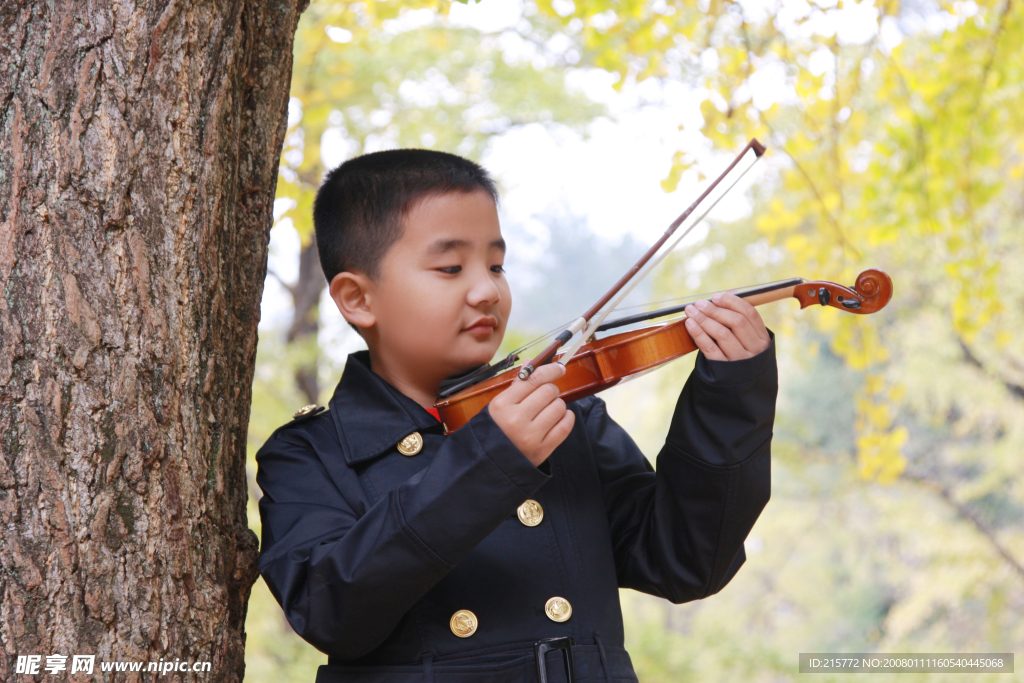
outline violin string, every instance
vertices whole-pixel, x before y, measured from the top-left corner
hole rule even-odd
[[[525,350],[539,343],[547,340],[568,327],[573,321],[571,320],[561,324],[540,336],[507,353],[505,359],[521,353]]]
[[[617,307],[611,310],[614,312],[620,312],[641,309],[649,306],[653,307],[662,304],[668,304],[686,301],[696,301],[702,299],[709,299],[715,294],[730,291],[737,293],[741,293],[748,290],[771,285],[776,283],[765,283],[738,288],[732,288],[725,290],[719,290],[693,295],[667,299],[629,306]]]
[[[669,304],[684,301],[688,299],[697,300],[704,298],[709,298],[715,294],[726,290],[718,290],[720,291],[702,293],[698,294],[655,301],[634,305],[615,307],[611,312],[619,312],[636,310],[645,308],[649,306],[657,306],[663,304]]]
[[[614,312],[620,312],[682,301],[688,299],[695,301],[704,298],[708,298],[718,292],[707,292],[687,297],[679,297],[630,306],[618,307],[610,310]],[[568,327],[572,319],[556,327],[506,354],[506,358],[514,356],[539,343],[547,340]],[[659,324],[670,322],[686,316],[684,313],[677,316],[661,320]],[[733,291],[742,291],[747,288],[733,289]]]
[[[550,338],[567,327],[572,321],[569,321],[554,328],[546,333],[510,352],[506,357],[515,355],[520,353],[526,349]]]
[[[688,316],[685,312],[680,312],[676,314],[671,314],[664,317],[653,318],[643,322],[647,323],[635,329],[646,329],[647,327],[651,327],[670,324]],[[616,322],[613,319],[611,323]]]
[[[632,306],[612,309],[616,311],[626,311],[660,304],[680,302],[693,303],[702,299],[709,299],[715,294],[722,292],[730,291],[741,297],[746,293],[766,288],[770,288],[775,285],[788,285],[792,280],[777,280],[772,282],[752,285],[713,292],[709,292],[689,297],[681,297]],[[685,312],[673,317],[667,317],[651,316],[659,319],[658,325],[672,322],[686,316]],[[627,316],[619,316],[609,321],[613,323]]]
[[[657,306],[661,304],[669,304],[688,300],[694,302],[701,299],[708,298],[717,293],[727,291],[741,292],[765,285],[752,285],[747,287],[737,288],[730,290],[720,290],[693,295],[686,297],[678,297],[635,305],[613,308],[612,312],[621,312],[639,309],[651,306]],[[538,337],[509,352],[506,357],[514,356],[539,343],[547,340],[566,328],[572,322],[571,320],[557,326],[549,331]],[[686,316],[684,312],[677,316],[663,319],[657,324],[668,323]]]

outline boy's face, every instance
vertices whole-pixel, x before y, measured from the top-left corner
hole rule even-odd
[[[379,282],[368,281],[368,303],[374,322],[367,337],[373,351],[392,372],[399,367],[422,378],[446,378],[491,361],[501,343],[511,308],[511,295],[503,270],[505,251],[495,204],[488,193],[481,190],[429,196],[417,201],[403,222],[404,232],[383,257]]]

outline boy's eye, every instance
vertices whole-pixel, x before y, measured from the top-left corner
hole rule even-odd
[[[462,270],[462,266],[452,266],[439,268],[437,270],[446,274],[457,274]],[[491,271],[498,274],[506,272],[503,265],[495,265],[490,268]]]

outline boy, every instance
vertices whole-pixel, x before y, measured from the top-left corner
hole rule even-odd
[[[260,572],[297,633],[329,657],[316,682],[408,682],[637,681],[624,642],[618,587],[629,587],[679,603],[710,596],[728,583],[744,561],[743,541],[769,498],[771,436],[777,387],[773,337],[750,304],[728,294],[699,310],[690,306],[690,332],[700,348],[694,371],[681,393],[656,473],[629,436],[606,414],[603,400],[593,396],[566,406],[552,382],[565,371],[557,362],[540,367],[527,381],[517,380],[468,423],[446,437],[432,407],[440,382],[491,361],[501,341],[512,304],[502,266],[505,250],[496,210],[498,194],[486,171],[466,159],[439,152],[407,149],[373,153],[347,161],[329,174],[315,199],[314,220],[321,261],[337,308],[367,342],[368,350],[351,354],[328,410],[303,409],[294,421],[277,430],[257,454],[262,528]]]

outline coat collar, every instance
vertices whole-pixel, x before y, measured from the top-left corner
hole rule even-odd
[[[345,461],[350,465],[375,457],[388,450],[412,432],[442,427],[437,419],[411,398],[403,394],[371,370],[369,350],[362,350],[349,355],[340,381],[329,404],[344,452]]]

